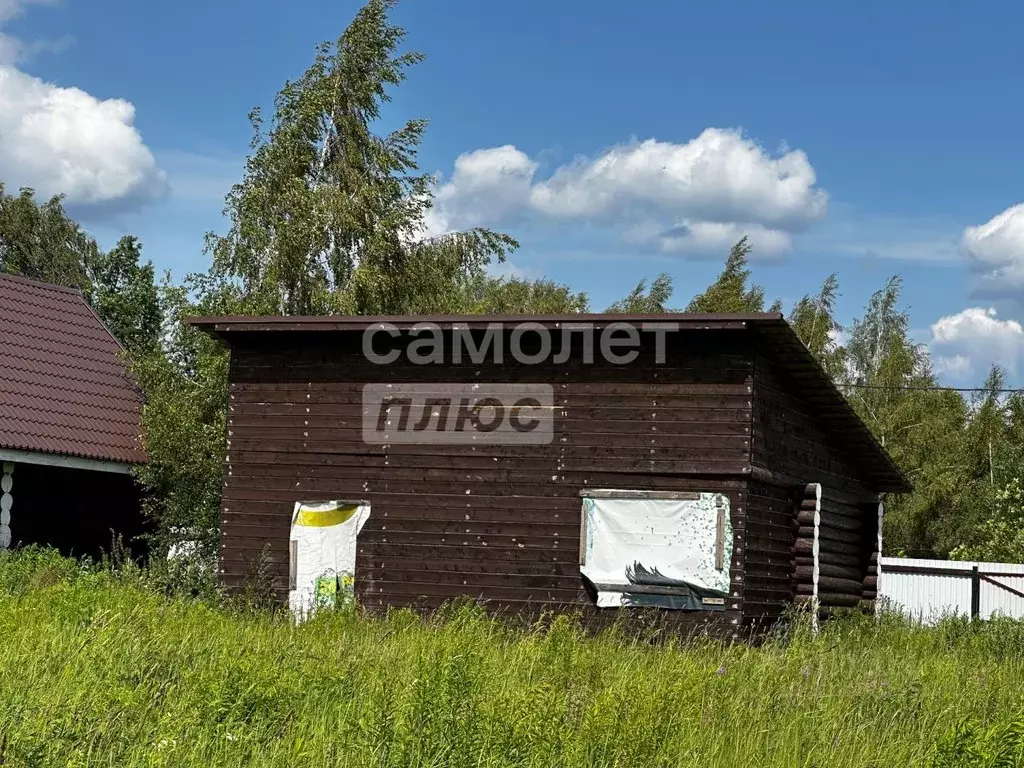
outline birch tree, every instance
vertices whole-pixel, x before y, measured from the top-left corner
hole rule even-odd
[[[745,236],[733,246],[727,258],[723,269],[714,282],[703,292],[694,297],[686,308],[686,312],[703,313],[721,312],[734,313],[765,312],[765,289],[757,284],[750,285],[751,271],[748,266],[748,257],[753,247]],[[767,311],[776,312],[781,311],[781,304],[776,300]]]
[[[835,318],[835,303],[838,297],[838,276],[834,272],[824,282],[817,295],[807,295],[798,301],[790,314],[789,321],[797,334],[811,353],[835,381],[841,380],[845,370],[845,350],[841,342],[844,327]]]
[[[461,280],[480,275],[492,259],[500,260],[517,245],[511,237],[484,229],[427,237],[425,216],[432,203],[431,178],[418,170],[417,153],[427,122],[412,118],[390,133],[378,135],[374,131],[392,89],[405,81],[408,69],[423,59],[420,53],[399,51],[406,34],[387,17],[396,0],[370,0],[336,41],[319,46],[312,64],[298,80],[287,82],[276,97],[274,115],[267,128],[259,108],[249,114],[254,133],[243,179],[227,195],[225,213],[231,225],[225,235],[208,234],[206,247],[212,258],[213,286],[223,290],[223,281],[233,284],[253,312],[280,314],[398,314],[425,302],[418,295],[456,288]]]

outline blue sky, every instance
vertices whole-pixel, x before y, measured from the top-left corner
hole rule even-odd
[[[507,231],[523,243],[510,268],[530,276],[546,275],[589,293],[600,311],[639,281],[667,270],[675,280],[679,306],[714,278],[731,240],[747,232],[755,242],[754,277],[788,305],[836,271],[841,284],[840,320],[852,319],[889,274],[902,274],[915,334],[931,348],[949,383],[977,383],[993,360],[1016,370],[1024,331],[1024,214],[1021,170],[1024,166],[1024,103],[1020,98],[1024,6],[993,1],[979,7],[950,3],[682,3],[651,0],[635,6],[609,0],[498,3],[463,0],[404,0],[394,17],[409,32],[408,45],[427,54],[385,112],[384,128],[414,116],[432,121],[421,156],[423,169],[441,175],[434,226],[443,229],[480,223]],[[147,256],[176,275],[203,268],[202,233],[221,228],[222,196],[240,175],[250,136],[246,115],[254,105],[268,106],[285,79],[301,74],[319,40],[336,37],[357,10],[357,2],[181,1],[168,5],[111,0],[0,0],[0,182],[68,192],[70,209],[107,245],[127,231],[141,236]]]

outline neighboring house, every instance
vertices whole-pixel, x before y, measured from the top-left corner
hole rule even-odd
[[[80,291],[0,273],[0,508],[0,548],[31,544],[54,546],[67,554],[97,555],[110,550],[114,533],[123,535],[126,543],[143,531],[139,490],[129,472],[133,466],[148,460],[141,444],[141,392],[128,377],[118,343],[86,302]]]
[[[882,493],[909,491],[905,478],[780,314],[746,315],[588,315],[557,317],[193,318],[188,322],[223,340],[231,349],[228,451],[222,507],[220,572],[226,586],[238,588],[260,568],[273,574],[279,596],[319,598],[354,584],[354,597],[371,610],[399,606],[430,608],[464,595],[503,611],[574,610],[601,622],[621,608],[656,609],[681,630],[708,628],[732,637],[773,622],[793,601],[816,601],[823,609],[873,605],[877,581]]]

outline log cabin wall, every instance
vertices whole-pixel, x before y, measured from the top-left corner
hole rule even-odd
[[[817,600],[820,573],[819,568],[819,537],[821,517],[821,484],[811,482],[802,489],[794,522],[795,533],[793,573],[792,581],[794,600],[799,603],[812,603]]]
[[[373,366],[362,356],[359,332],[233,334],[228,428],[229,446],[223,495],[221,573],[228,588],[242,587],[265,546],[274,585],[282,600],[287,593],[289,527],[295,501],[366,499],[372,509],[358,540],[355,583],[360,604],[377,611],[392,606],[431,609],[460,596],[478,599],[495,611],[529,614],[549,609],[581,612],[597,625],[615,618],[614,612],[597,612],[582,583],[578,562],[583,488],[721,492],[729,497],[734,543],[730,567],[731,597],[724,611],[666,612],[663,619],[682,631],[711,627],[718,634],[736,636],[742,625],[754,354],[743,331],[697,331],[676,333],[664,364],[656,365],[646,341],[639,358],[628,365],[580,364],[574,352],[567,364],[518,365],[458,364]],[[555,386],[555,440],[549,445],[368,445],[361,440],[362,387],[371,382],[546,382]],[[759,517],[754,530],[758,578],[748,599],[774,606],[789,598],[780,587],[789,536],[785,504],[775,489],[757,489],[779,502],[769,515]]]
[[[882,522],[884,510],[883,502],[879,502],[878,504],[868,508],[865,513],[870,516],[871,522],[863,539],[862,559],[866,563],[862,594],[863,604],[865,608],[873,609],[877,599],[877,587],[881,564],[880,560],[882,549]]]
[[[779,491],[797,495],[791,511],[793,553],[791,578],[794,600],[814,595],[826,616],[831,609],[857,606],[870,590],[870,562],[877,559],[878,493],[854,457],[844,450],[843,435],[830,433],[823,425],[820,412],[799,395],[800,389],[780,365],[759,354],[754,360],[755,386],[752,414],[752,464],[778,477]],[[750,518],[766,514],[760,495],[751,494]],[[744,620],[748,622],[763,614],[760,606],[753,604],[744,607]],[[816,588],[806,581],[816,566],[818,574]],[[821,484],[820,498],[808,495],[815,484]],[[752,576],[745,585],[748,591],[754,587]]]
[[[830,609],[856,607],[861,603],[868,575],[869,562],[874,547],[877,512],[877,504],[854,504],[834,498],[823,488],[818,539],[818,569],[819,573],[817,596],[819,604],[826,612]]]

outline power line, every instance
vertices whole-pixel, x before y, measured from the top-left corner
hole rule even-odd
[[[938,391],[999,393],[1019,393],[1024,392],[1024,387],[1008,389],[991,389],[982,387],[976,388],[963,388],[940,386],[900,386],[878,385],[854,384],[837,384],[839,389],[849,388],[858,389],[883,390],[896,391]]]

